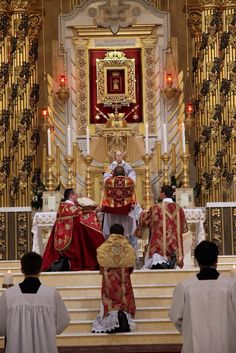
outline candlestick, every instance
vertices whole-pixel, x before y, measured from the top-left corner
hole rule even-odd
[[[163,185],[167,185],[169,184],[169,180],[168,175],[169,167],[168,165],[170,160],[170,156],[166,153],[165,152],[162,156],[161,154],[161,158],[162,160],[164,165],[163,168]]]
[[[67,155],[70,156],[72,155],[72,149],[71,134],[71,130],[70,125],[68,125],[67,130]]]
[[[190,186],[189,183],[189,154],[185,153],[183,153],[181,157],[180,157],[182,161],[183,165],[183,186],[181,187],[185,188],[188,188]]]
[[[186,153],[186,148],[185,133],[185,125],[182,121],[182,146],[183,154]]]
[[[92,160],[90,156],[88,154],[86,157],[86,166],[87,164],[86,173],[86,195],[89,199],[91,196],[92,186],[90,174],[90,168],[91,160]]]
[[[74,159],[70,156],[68,155],[65,159],[68,166],[68,180],[67,187],[69,188],[73,188],[73,176],[72,165],[74,161]]]
[[[233,265],[233,266],[230,272],[232,278],[236,278],[236,265]]]
[[[145,125],[145,153],[148,154],[149,152],[149,148],[148,137],[149,139],[148,134],[149,127],[147,122]]]
[[[168,153],[168,146],[167,131],[167,125],[165,124],[163,124],[163,132],[164,148],[164,154],[167,153]]]
[[[4,280],[3,284],[6,286],[10,286],[13,285],[13,276],[10,270],[7,271],[9,272],[4,273]]]
[[[158,172],[161,172],[161,143],[159,140],[157,143],[157,168]]]
[[[51,156],[52,152],[51,147],[51,136],[50,129],[47,130],[48,144],[48,156]]]
[[[55,159],[53,157],[49,156],[47,158],[47,169],[48,173],[47,184],[47,190],[50,191],[54,191],[54,186],[53,177],[52,166],[54,162]]]
[[[85,154],[89,155],[90,153],[90,133],[89,128],[87,125],[86,132],[86,151],[87,153]]]
[[[151,158],[152,157],[148,154],[145,154],[144,158],[143,156],[143,159],[145,163],[145,188],[144,203],[143,208],[147,210],[151,207],[151,193],[150,178],[150,174],[149,165]]]

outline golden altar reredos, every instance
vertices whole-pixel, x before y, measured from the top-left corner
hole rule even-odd
[[[108,164],[114,159],[115,151],[120,150],[124,153],[124,159],[132,165],[137,175],[136,191],[138,200],[142,202],[150,185],[145,184],[147,173],[147,163],[150,173],[153,177],[152,187],[154,191],[158,189],[160,169],[160,161],[158,161],[157,143],[161,138],[161,127],[164,117],[161,113],[161,108],[165,109],[161,91],[165,68],[165,50],[168,45],[168,14],[146,6],[145,2],[130,2],[124,5],[122,1],[111,2],[104,5],[100,1],[76,8],[72,14],[62,16],[62,39],[67,57],[68,69],[68,82],[74,91],[69,100],[67,113],[69,122],[76,134],[77,142],[80,152],[73,157],[77,162],[73,164],[74,178],[78,190],[86,190],[99,203],[103,187],[103,172]],[[169,142],[174,142],[179,133],[177,123],[179,112],[174,103],[173,108],[175,112],[172,117],[171,130],[174,138]],[[152,155],[147,162],[144,157],[145,153],[144,135],[146,122],[148,123],[149,143],[149,151]],[[90,154],[86,157],[86,129],[89,125]],[[122,16],[112,20],[112,16],[103,20],[105,14],[111,14],[117,10],[122,11]]]

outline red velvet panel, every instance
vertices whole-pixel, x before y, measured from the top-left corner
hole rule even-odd
[[[97,97],[96,74],[96,59],[103,59],[108,51],[103,49],[89,49],[89,53],[90,73],[89,71],[90,79],[90,124],[106,123],[106,119],[102,117],[98,120],[95,119],[96,113],[95,106],[97,106],[100,110],[106,114],[114,111],[113,109],[108,107],[104,108],[102,104],[97,104]],[[122,107],[122,112],[129,113],[135,105],[139,105],[137,112],[139,118],[136,120],[133,119],[133,113],[125,120],[129,123],[139,123],[143,121],[142,102],[142,74],[141,53],[141,49],[135,48],[123,50],[122,51],[127,55],[125,56],[129,59],[135,58],[135,67],[136,89],[136,104],[130,104],[130,107]],[[121,81],[121,87],[122,85],[122,79]]]

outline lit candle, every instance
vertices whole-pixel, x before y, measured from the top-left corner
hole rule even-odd
[[[72,152],[72,148],[71,135],[71,130],[70,125],[68,125],[67,130],[67,155],[70,156],[71,156]]]
[[[145,125],[145,153],[148,154],[149,152],[149,148],[148,137],[149,139],[148,133],[149,127],[147,122]]]
[[[86,147],[87,155],[91,154],[90,153],[90,133],[89,128],[87,125],[86,132]]]
[[[230,272],[231,273],[231,277],[234,278],[236,278],[236,267],[234,264]]]
[[[163,132],[164,148],[164,153],[168,153],[168,147],[167,132],[167,125],[165,124],[163,124]]]
[[[186,148],[185,133],[185,125],[182,121],[182,147],[183,153],[186,153]]]
[[[47,130],[48,144],[48,156],[51,156],[51,138],[50,129]]]
[[[13,276],[10,270],[8,272],[4,273],[4,285],[12,285],[13,283]]]

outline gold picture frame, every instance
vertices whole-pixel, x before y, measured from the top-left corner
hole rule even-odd
[[[193,188],[180,188],[176,189],[176,203],[180,205],[183,208],[194,208],[194,197]]]
[[[107,104],[122,103],[127,104],[132,103],[136,103],[135,74],[135,59],[130,59],[126,58],[124,53],[119,51],[111,51],[106,54],[105,59],[96,59],[96,70],[97,92],[97,104]]]

